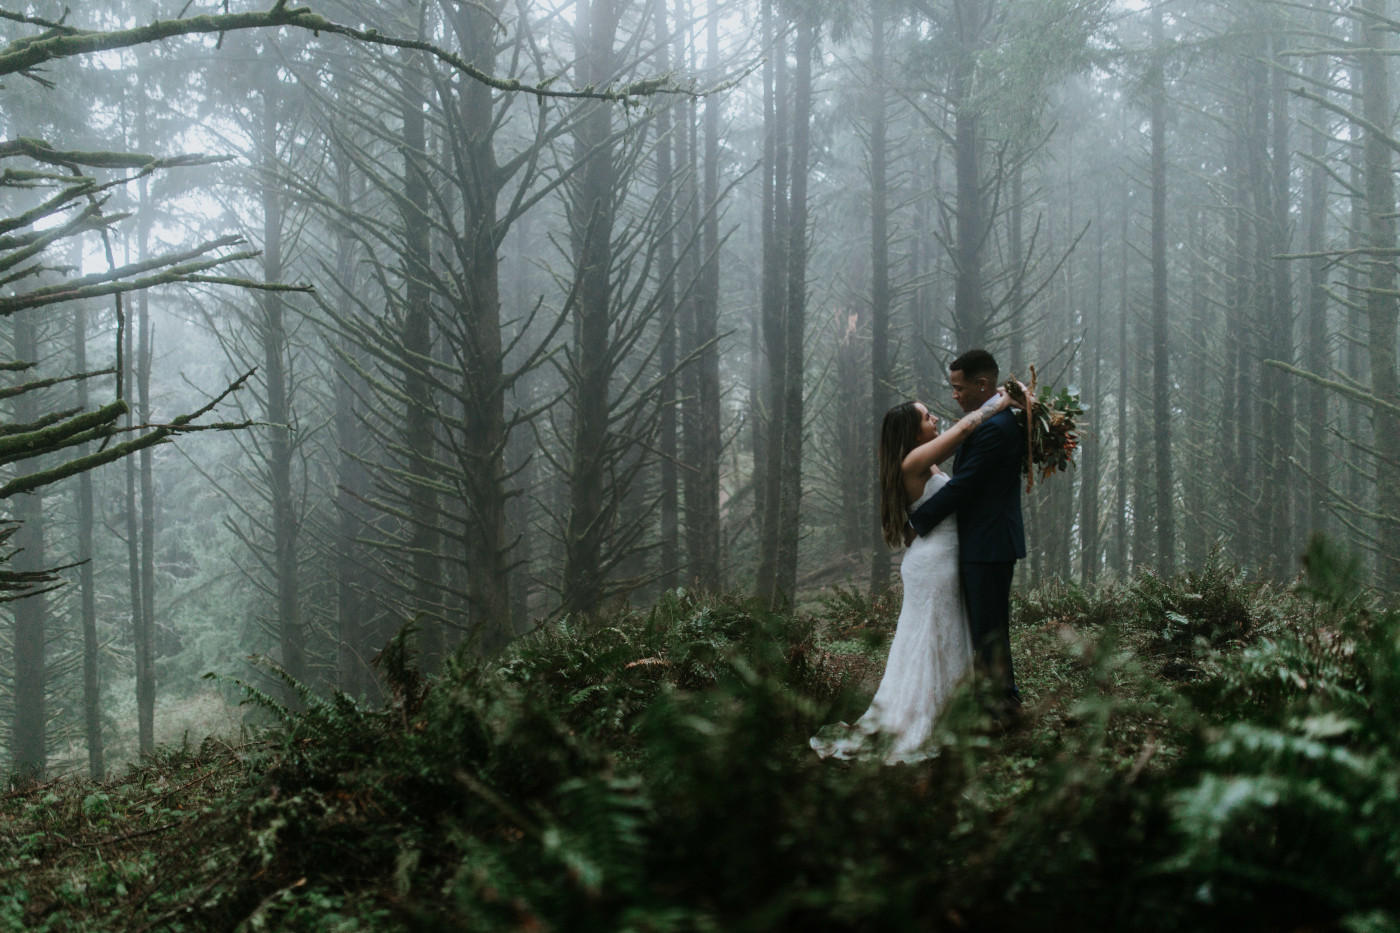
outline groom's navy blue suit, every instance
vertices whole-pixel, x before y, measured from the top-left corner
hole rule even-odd
[[[1026,556],[1021,500],[1021,462],[1025,455],[1026,433],[1009,408],[988,419],[961,444],[949,481],[910,516],[910,523],[919,535],[924,535],[952,513],[957,515],[963,590],[973,644],[988,672],[1002,672],[1007,698],[1018,699],[1011,664],[1009,637],[1009,600],[1015,561]]]

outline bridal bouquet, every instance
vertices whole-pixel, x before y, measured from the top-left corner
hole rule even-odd
[[[1036,395],[1035,369],[1031,367],[1032,380],[1028,388],[1033,400],[1024,411],[1017,411],[1017,417],[1027,429],[1027,458],[1021,470],[1027,478],[1027,491],[1032,488],[1037,468],[1043,479],[1065,470],[1073,463],[1073,457],[1079,443],[1079,430],[1078,420],[1083,414],[1079,396],[1071,394],[1066,388],[1054,395],[1050,389],[1043,389]],[[1013,401],[1021,402],[1025,399],[1020,385],[1014,378],[1005,382],[1005,388]]]

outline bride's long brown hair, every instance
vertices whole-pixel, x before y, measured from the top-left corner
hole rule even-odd
[[[898,405],[886,412],[882,423],[878,455],[878,468],[880,495],[880,518],[885,543],[893,549],[903,545],[904,526],[907,519],[908,502],[902,475],[902,462],[917,443],[922,418],[913,401]]]

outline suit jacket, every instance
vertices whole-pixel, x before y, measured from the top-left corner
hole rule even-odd
[[[1021,503],[1021,460],[1025,456],[1026,432],[1008,408],[987,420],[960,446],[949,481],[910,515],[910,522],[919,535],[924,535],[950,514],[957,513],[961,562],[967,563],[990,562],[1011,562],[1026,556]]]

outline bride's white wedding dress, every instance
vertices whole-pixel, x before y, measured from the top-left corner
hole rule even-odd
[[[972,647],[961,590],[958,567],[959,549],[955,517],[950,516],[924,537],[916,538],[907,550],[899,570],[903,584],[903,603],[882,680],[869,709],[853,726],[842,723],[825,727],[809,743],[821,757],[849,758],[881,756],[889,762],[922,760],[936,753],[928,747],[938,715],[971,664]],[[920,498],[909,507],[912,512],[949,480],[947,475],[937,471],[927,482]]]

